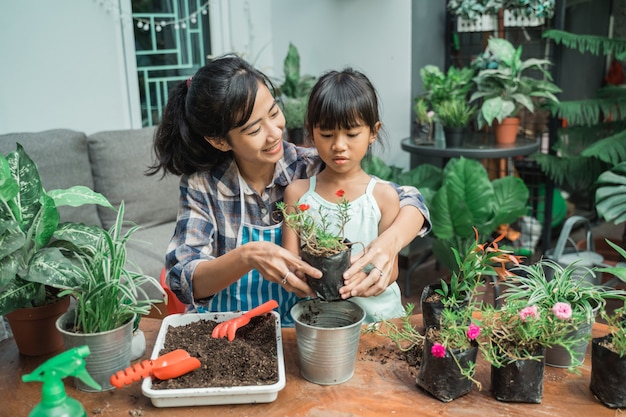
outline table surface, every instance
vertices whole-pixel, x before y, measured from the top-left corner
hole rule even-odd
[[[497,402],[490,394],[489,365],[479,359],[476,378],[484,384],[481,392],[475,386],[469,394],[447,403],[435,399],[415,385],[417,371],[397,356],[398,350],[387,338],[369,333],[361,335],[354,377],[340,385],[322,386],[308,382],[300,376],[295,333],[294,329],[282,329],[287,379],[285,388],[278,393],[278,398],[272,403],[164,408],[154,407],[149,398],[142,395],[140,382],[122,389],[96,393],[87,393],[74,389],[72,378],[64,380],[67,394],[81,402],[89,415],[116,416],[187,416],[195,414],[205,416],[288,416],[292,417],[351,416],[487,416],[613,416],[620,412],[606,407],[594,397],[589,389],[590,375],[590,348],[579,376],[564,369],[546,366],[542,404],[528,404]],[[23,383],[20,376],[30,372],[50,356],[34,358],[19,356],[13,338],[0,342],[0,397],[3,401],[0,416],[27,416],[29,412],[40,400],[41,383]],[[144,360],[150,357],[162,320],[143,318],[140,325],[146,336],[147,348]],[[593,336],[605,335],[607,326],[596,324],[593,329]],[[421,323],[421,316],[413,316],[415,323]]]
[[[401,141],[401,148],[410,153],[421,156],[445,158],[464,157],[476,159],[494,159],[528,155],[533,153],[539,150],[540,144],[539,139],[532,139],[519,137],[514,144],[495,144],[490,136],[482,133],[468,135],[461,147],[455,148],[445,148],[445,142],[427,141],[416,143],[412,137],[406,138]]]

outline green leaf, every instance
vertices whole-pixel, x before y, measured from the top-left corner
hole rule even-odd
[[[30,263],[28,273],[24,279],[30,282],[41,283],[59,289],[67,289],[79,287],[83,282],[81,271],[71,260],[64,256],[58,248],[43,248],[34,255]]]
[[[87,204],[95,204],[113,209],[114,208],[107,199],[100,193],[98,193],[85,186],[74,186],[67,189],[58,189],[49,191],[48,195],[53,199],[56,206],[67,206],[78,207]]]
[[[41,285],[34,283],[28,283],[18,278],[11,281],[9,285],[0,292],[0,315],[5,315],[21,307],[29,306],[32,300],[35,299],[38,293],[41,289]]]
[[[19,186],[19,199],[16,203],[21,217],[17,219],[20,223],[23,230],[29,230],[41,206],[42,197],[44,192],[36,165],[26,153],[21,145],[17,143],[17,150],[11,153],[6,157],[11,170]]]

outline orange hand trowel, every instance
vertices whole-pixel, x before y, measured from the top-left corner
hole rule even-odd
[[[179,377],[200,367],[202,363],[196,358],[190,356],[188,352],[182,349],[177,349],[152,360],[145,360],[132,366],[117,372],[110,377],[110,384],[117,388],[122,388],[146,377],[153,376],[161,380],[169,379]]]
[[[278,307],[278,302],[275,300],[270,300],[262,304],[237,317],[218,323],[212,332],[212,338],[218,338],[227,337],[229,341],[232,341],[235,337],[236,330],[240,327],[242,327],[249,323],[251,318],[268,312]]]

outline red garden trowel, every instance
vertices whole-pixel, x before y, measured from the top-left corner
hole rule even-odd
[[[125,369],[119,371],[110,377],[110,384],[117,388],[122,388],[146,377],[153,376],[161,380],[165,380],[181,376],[200,367],[202,363],[196,358],[190,356],[188,352],[182,349],[177,349],[152,360],[146,360]]]
[[[257,307],[250,310],[242,315],[217,324],[212,333],[212,337],[215,338],[227,337],[229,341],[232,341],[235,337],[236,330],[240,327],[242,327],[249,323],[251,318],[268,312],[278,307],[278,302],[275,300],[270,300]]]

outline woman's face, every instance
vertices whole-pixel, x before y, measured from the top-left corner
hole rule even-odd
[[[238,162],[259,163],[275,163],[282,158],[284,151],[282,144],[283,132],[285,128],[285,118],[276,101],[267,87],[260,82],[253,110],[249,120],[241,127],[233,129],[229,132],[230,142],[227,150],[232,150]]]

